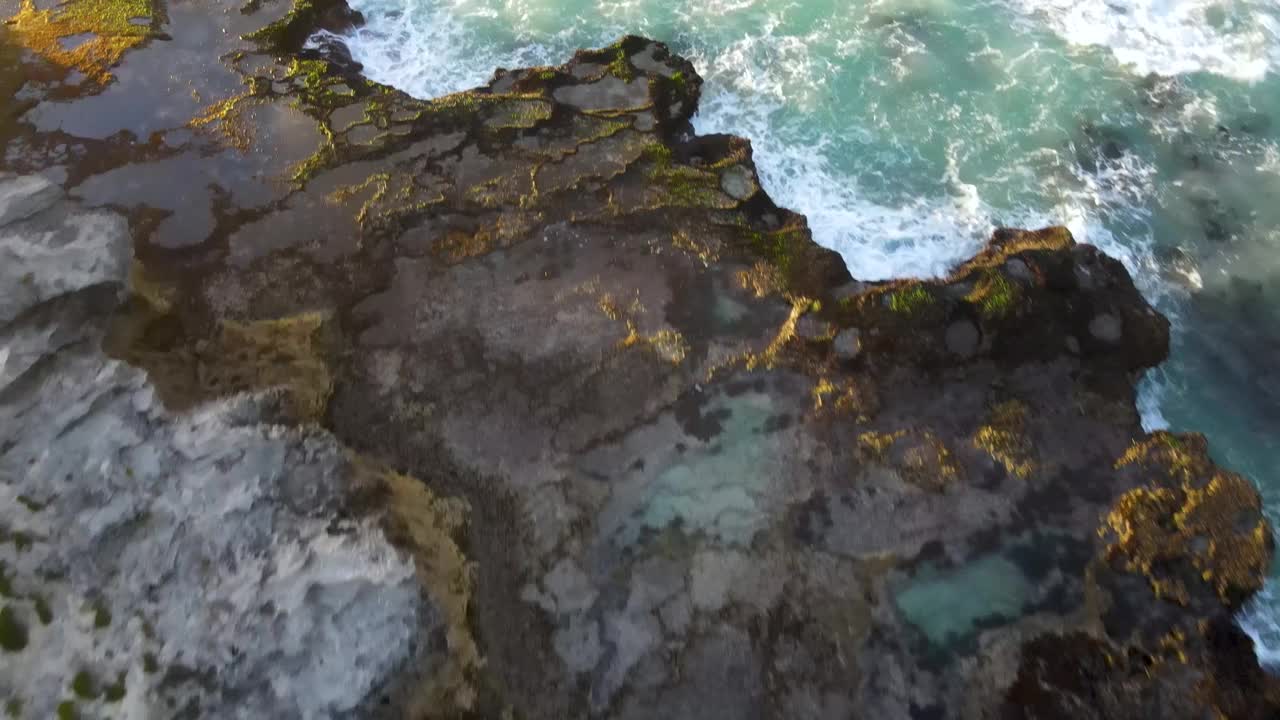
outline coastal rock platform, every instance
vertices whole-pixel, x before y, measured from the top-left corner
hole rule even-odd
[[[1141,431],[1134,382],[1169,354],[1168,324],[1140,295],[1122,265],[1061,228],[996,230],[985,249],[941,278],[861,282],[760,184],[748,139],[692,132],[702,83],[694,67],[657,41],[631,36],[557,66],[497,71],[488,86],[425,102],[363,79],[332,34],[359,19],[326,2],[154,5],[146,0],[72,0],[51,8],[0,1],[0,98],[0,694],[11,717],[818,718],[1269,718],[1280,712],[1280,685],[1263,673],[1231,615],[1259,589],[1272,555],[1271,532],[1251,483],[1216,466],[1202,437]]]

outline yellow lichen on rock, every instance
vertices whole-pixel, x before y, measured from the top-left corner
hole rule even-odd
[[[689,352],[689,345],[681,333],[673,329],[665,328],[649,333],[642,333],[639,328],[639,320],[647,311],[640,299],[638,290],[629,302],[625,302],[608,292],[599,292],[598,280],[580,287],[575,294],[598,294],[596,305],[600,312],[611,321],[623,323],[626,329],[626,334],[618,343],[617,347],[621,349],[642,348],[648,350],[660,358],[674,365],[682,364]]]
[[[225,139],[230,146],[242,152],[247,152],[252,142],[252,134],[246,114],[254,105],[263,101],[255,97],[252,92],[245,92],[214,103],[206,107],[187,124],[194,129],[207,129],[216,131]]]
[[[748,370],[763,369],[773,369],[777,364],[778,358],[783,349],[795,336],[795,328],[800,317],[810,310],[813,304],[813,299],[802,297],[790,297],[791,311],[768,346],[758,353],[747,353],[745,366]]]
[[[193,342],[170,310],[169,288],[145,277],[144,268],[135,267],[133,292],[137,293],[126,310],[117,316],[105,344],[109,353],[146,369],[169,410],[181,411],[202,402],[241,393],[276,389],[282,392],[282,410],[296,422],[318,422],[325,414],[332,389],[332,374],[328,360],[334,344],[332,323],[322,313],[306,313],[280,319],[242,323],[233,321],[222,321],[209,339]]]
[[[1193,558],[1205,581],[1213,583],[1220,596],[1226,599],[1256,592],[1261,586],[1260,579],[1269,561],[1269,536],[1267,526],[1260,513],[1260,498],[1253,488],[1243,477],[1219,471],[1205,488],[1188,490],[1185,504],[1175,517],[1175,522],[1188,537],[1208,537],[1208,546],[1204,553],[1197,553]]]
[[[1163,527],[1163,523],[1176,511],[1179,505],[1177,495],[1171,490],[1164,488],[1137,488],[1122,495],[1107,516],[1105,527],[1099,531],[1114,533],[1115,541],[1107,547],[1107,558],[1124,560],[1124,568],[1131,572],[1138,572],[1148,577],[1157,596],[1185,606],[1189,599],[1188,591],[1181,579],[1174,577],[1158,577],[1153,574],[1155,563],[1179,556],[1184,549],[1175,534]]]
[[[1195,577],[1210,585],[1222,600],[1233,605],[1259,589],[1271,556],[1271,541],[1258,493],[1242,476],[1218,469],[1209,458],[1203,436],[1178,436],[1161,431],[1133,444],[1115,466],[1119,469],[1136,467],[1148,474],[1148,486],[1136,488],[1123,495],[1108,514],[1105,529],[1113,538],[1107,549],[1108,559],[1120,562],[1125,569],[1148,577],[1157,595],[1185,605],[1191,596],[1186,580]],[[1196,572],[1179,574],[1171,569],[1184,562]]]
[[[974,446],[986,452],[994,459],[1002,464],[1010,474],[1025,479],[1031,476],[1036,470],[1035,449],[1026,434],[1025,423],[1028,412],[1026,405],[1017,399],[1000,403],[992,408],[987,424],[979,428],[973,439]]]
[[[756,298],[760,298],[781,292],[785,288],[786,284],[781,272],[778,268],[763,260],[759,260],[748,270],[740,271],[737,275],[738,284],[742,289],[750,291]]]
[[[984,318],[991,319],[1000,319],[1014,311],[1021,297],[1021,292],[1018,286],[1010,281],[1000,272],[994,269],[983,272],[974,288],[965,299],[979,308]]]
[[[907,431],[901,430],[890,433],[876,432],[872,431],[863,433],[858,437],[858,445],[860,450],[869,457],[876,460],[882,460],[887,452],[897,441],[906,435]]]
[[[130,291],[141,300],[145,301],[154,312],[161,314],[169,313],[173,307],[178,291],[176,287],[164,283],[153,277],[144,264],[135,259],[132,263],[128,282]]]
[[[911,439],[910,443],[904,447],[900,470],[904,479],[916,486],[932,492],[941,492],[960,477],[961,469],[950,450],[934,433],[926,430]]]
[[[474,709],[477,700],[476,677],[484,663],[470,627],[469,617],[474,589],[473,567],[464,554],[460,542],[470,508],[463,499],[437,497],[421,480],[394,472],[383,475],[389,510],[387,528],[391,541],[413,555],[419,581],[427,596],[443,616],[446,626],[445,638],[448,648],[448,661],[412,693],[405,717],[446,718]]]
[[[1142,440],[1134,442],[1121,458],[1115,463],[1116,469],[1136,465],[1155,469],[1158,475],[1173,473],[1180,481],[1187,482],[1212,472],[1213,466],[1207,455],[1207,444],[1202,435],[1176,435],[1166,432],[1157,432]]]
[[[879,432],[865,432],[858,436],[859,450],[864,457],[872,461],[894,467],[905,481],[921,489],[931,492],[941,492],[960,477],[962,470],[950,449],[930,430],[900,430],[889,433]]]
[[[332,389],[332,376],[326,358],[324,331],[328,319],[320,313],[305,313],[294,317],[248,323],[225,321],[213,340],[198,351],[197,382],[206,393],[214,395],[278,387],[284,389],[289,410],[294,417],[303,421],[317,421],[324,415]]]
[[[867,422],[879,410],[879,399],[874,384],[857,377],[849,378],[838,383],[834,383],[824,376],[813,389],[814,410],[818,412],[831,413],[845,413],[853,415],[859,422]]]
[[[1060,226],[1052,226],[1036,230],[1020,230],[1014,231],[985,253],[981,254],[974,259],[974,263],[988,265],[994,262],[1002,262],[1010,256],[1029,251],[1058,251],[1070,249],[1076,243],[1068,228]]]
[[[687,253],[701,261],[705,268],[719,259],[719,251],[706,238],[696,239],[688,232],[684,230],[677,230],[672,234],[671,241],[672,246]]]
[[[47,10],[38,9],[34,0],[22,0],[19,12],[6,22],[21,44],[56,65],[82,72],[92,81],[103,84],[113,79],[110,69],[118,63],[125,52],[143,43],[152,36],[151,26],[154,10],[151,0],[67,0]],[[84,35],[92,36],[70,48],[63,45],[68,39]]]
[[[647,348],[659,357],[674,365],[678,365],[684,361],[689,351],[688,345],[684,338],[679,332],[672,330],[663,330],[647,335],[640,334],[632,323],[628,322],[629,335],[621,341],[620,346],[626,348],[639,346]]]

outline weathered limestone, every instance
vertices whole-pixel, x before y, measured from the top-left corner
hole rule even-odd
[[[412,639],[434,611],[419,590],[412,559],[389,544],[377,516],[336,515],[357,473],[349,453],[323,430],[282,428],[268,422],[273,396],[240,396],[176,416],[164,409],[145,373],[104,356],[99,347],[107,316],[126,284],[130,260],[128,228],[121,217],[68,203],[59,189],[36,178],[0,178],[0,247],[6,279],[0,286],[0,508],[0,559],[5,611],[24,637],[21,646],[0,650],[0,693],[25,716],[138,717],[185,712],[224,717],[329,717],[358,707],[415,655]]]

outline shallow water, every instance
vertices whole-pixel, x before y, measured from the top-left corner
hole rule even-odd
[[[938,274],[973,253],[994,226],[1059,223],[1125,262],[1145,295],[1174,321],[1173,358],[1143,382],[1140,401],[1146,425],[1206,432],[1218,460],[1259,482],[1273,519],[1280,522],[1280,239],[1280,60],[1280,2],[1252,0],[882,0],[877,2],[821,0],[352,0],[369,21],[348,43],[370,76],[424,98],[483,84],[495,68],[560,63],[577,48],[605,45],[628,31],[661,39],[693,60],[708,83],[695,125],[700,132],[730,132],[751,138],[766,188],[778,203],[807,214],[818,241],[841,252],[859,278]],[[1280,594],[1273,583],[1241,618],[1265,661],[1280,663]]]

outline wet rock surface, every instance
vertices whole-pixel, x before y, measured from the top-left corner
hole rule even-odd
[[[579,54],[564,66],[498,72],[488,87],[427,102],[363,81],[333,40],[303,48],[314,29],[356,21],[324,3],[235,7],[211,4],[141,12],[153,25],[103,29],[102,53],[70,59],[8,28],[0,42],[22,49],[19,83],[0,81],[28,109],[0,129],[6,175],[0,182],[0,570],[0,689],[20,717],[46,717],[66,702],[82,717],[123,715],[696,718],[1268,717],[1280,704],[1229,614],[1256,590],[1271,556],[1270,534],[1248,481],[1214,467],[1201,438],[1140,432],[1133,381],[1168,354],[1168,324],[1143,301],[1120,264],[1059,229],[998,231],[983,252],[940,279],[855,284],[837,255],[813,244],[804,218],[774,206],[759,186],[746,139],[691,133],[701,82],[691,64],[642,37]],[[155,83],[191,83],[199,92],[151,99]],[[111,133],[44,121],[82,115]]]

